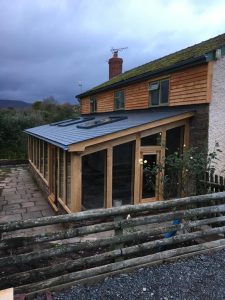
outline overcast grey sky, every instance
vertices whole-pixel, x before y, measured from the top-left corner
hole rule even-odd
[[[76,94],[80,93],[81,89],[78,84],[81,80],[83,91],[108,80],[108,60],[111,56],[110,48],[129,47],[120,54],[124,61],[123,67],[124,71],[188,46],[225,32],[225,0],[99,0],[0,0],[0,99],[22,100],[30,102],[49,96],[53,96],[58,100],[64,102],[73,102]]]

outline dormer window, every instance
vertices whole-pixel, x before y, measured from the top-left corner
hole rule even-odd
[[[162,80],[161,80],[150,83],[149,87],[150,101],[150,106],[156,106],[163,105],[167,105],[169,100],[169,79],[164,79]]]
[[[124,101],[124,92],[123,90],[121,91],[116,91],[114,94],[114,109],[117,110],[123,110],[125,108]]]
[[[95,97],[91,97],[90,100],[90,112],[93,113],[97,112],[97,99]]]

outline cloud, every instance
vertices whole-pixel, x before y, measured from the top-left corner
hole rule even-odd
[[[51,95],[60,101],[74,101],[74,95],[81,93],[77,82],[82,81],[84,91],[108,79],[108,60],[111,55],[110,51],[111,47],[129,47],[125,51],[120,53],[124,60],[124,71],[154,59],[224,32],[225,22],[223,15],[225,8],[225,1],[193,0],[117,0],[113,1],[101,0],[44,0],[19,0],[15,1],[1,0],[0,5],[0,34],[1,38],[0,51],[0,99],[19,99],[27,101],[32,101]]]

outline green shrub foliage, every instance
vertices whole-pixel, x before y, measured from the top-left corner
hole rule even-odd
[[[7,109],[0,109],[0,159],[27,159],[27,135],[23,131],[28,128],[46,124],[53,122],[76,117],[79,115],[79,107],[77,106],[66,103],[64,104],[58,104],[52,97],[48,97],[42,101],[38,101],[34,102],[31,108],[22,110],[16,110],[11,108]]]

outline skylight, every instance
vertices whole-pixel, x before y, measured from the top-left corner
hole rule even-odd
[[[67,121],[68,122],[64,122],[57,125],[60,127],[64,127],[69,126],[75,124],[81,123],[95,119],[95,117],[85,117],[83,118],[79,118]]]
[[[127,116],[109,116],[98,120],[94,120],[88,121],[83,124],[79,125],[77,125],[77,128],[84,129],[88,129],[108,124],[115,122],[121,121],[122,120],[127,119]]]
[[[80,118],[76,118],[74,119],[69,119],[61,121],[55,122],[48,125],[53,126],[65,123],[75,120],[78,120]]]

